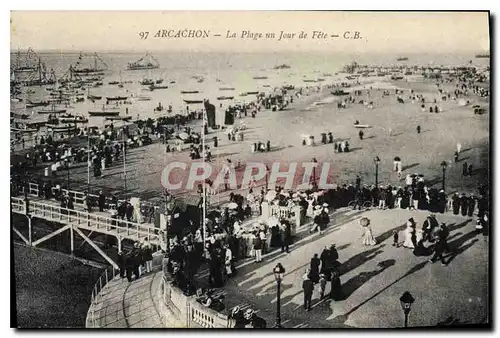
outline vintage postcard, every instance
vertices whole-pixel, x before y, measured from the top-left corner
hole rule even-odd
[[[12,326],[20,328],[163,328],[220,329],[281,328],[286,329],[491,327],[490,281],[490,12],[209,11],[12,11],[11,16],[10,69],[10,199],[13,264]]]

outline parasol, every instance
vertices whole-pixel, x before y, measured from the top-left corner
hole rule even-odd
[[[363,227],[365,227],[369,225],[370,224],[370,220],[366,217],[362,217],[359,222],[361,223],[359,224]]]
[[[189,138],[189,135],[187,133],[183,132],[184,133],[180,133],[177,137],[183,140],[185,140]]]
[[[267,201],[271,201],[275,199],[276,195],[276,192],[272,190],[270,191],[266,194],[265,198]]]
[[[230,202],[232,203],[228,203],[225,207],[231,210],[232,210],[236,209],[238,205],[236,204],[238,203]]]

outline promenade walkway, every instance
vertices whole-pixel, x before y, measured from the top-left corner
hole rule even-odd
[[[372,210],[364,212],[342,209],[333,213],[331,225],[323,235],[307,233],[308,226],[300,226],[297,238],[289,254],[273,251],[263,256],[263,262],[254,264],[253,259],[246,259],[237,264],[238,274],[227,283],[221,291],[225,294],[225,305],[228,310],[237,305],[244,309],[252,308],[267,321],[268,327],[274,325],[276,314],[276,284],[272,270],[279,261],[286,269],[281,295],[281,314],[283,326],[289,328],[379,328],[402,327],[404,319],[398,298],[406,291],[410,291],[415,298],[409,322],[411,327],[457,324],[487,323],[489,314],[488,295],[488,239],[476,233],[472,218],[445,214],[437,214],[438,221],[446,223],[450,229],[449,244],[454,252],[446,258],[448,265],[443,267],[439,262],[432,264],[428,262],[429,256],[414,256],[411,249],[392,246],[392,230],[400,231],[399,243],[404,242],[403,229],[408,218],[413,217],[420,228],[429,212],[402,210]],[[161,280],[161,273],[154,276],[146,276],[130,284],[124,280],[113,280],[104,288],[99,305],[93,307],[98,327],[179,327],[174,313],[160,301],[161,293],[154,293]],[[320,300],[317,284],[313,296],[313,309],[309,312],[303,311],[302,277],[314,253],[320,254],[323,248],[335,243],[343,265],[342,286],[345,297],[341,301]],[[370,217],[377,245],[370,247],[363,246],[360,239],[362,232],[357,220],[362,216]],[[199,282],[205,282],[207,275],[207,270],[198,273]],[[161,316],[172,319],[159,324],[157,319],[158,308]]]
[[[162,272],[154,272],[143,276],[137,280],[130,283],[124,278],[116,277],[106,285],[100,293],[95,302],[89,308],[86,328],[158,328],[165,327],[159,308],[160,297],[158,292],[162,276]]]

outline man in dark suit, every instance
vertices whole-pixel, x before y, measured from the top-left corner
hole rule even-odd
[[[310,311],[311,307],[312,295],[314,288],[314,284],[312,280],[311,281],[308,275],[308,270],[305,277],[302,286],[304,293],[304,308],[306,311]]]

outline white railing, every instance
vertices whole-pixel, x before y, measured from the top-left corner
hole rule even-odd
[[[91,213],[64,208],[58,206],[32,201],[28,201],[29,209],[31,216],[45,219],[65,224],[73,224],[80,228],[84,228],[116,236],[117,235],[137,241],[140,241],[146,238],[153,244],[158,244],[160,241],[159,229],[153,226],[131,222],[120,219],[103,216]],[[26,208],[24,199],[20,198],[12,197],[12,211],[17,213],[26,214]]]
[[[91,303],[88,311],[87,318],[90,323],[87,323],[87,328],[99,328],[98,322],[101,316],[95,316],[96,309],[95,307],[98,303],[100,298],[102,297],[101,292],[108,283],[110,281],[114,279],[119,274],[119,270],[118,270],[111,266],[111,269],[107,268],[105,269],[96,282],[93,288],[91,296]]]
[[[163,301],[173,307],[179,320],[184,323],[187,328],[227,328],[229,322],[227,316],[214,310],[205,307],[196,301],[196,297],[192,296],[188,297],[179,289],[175,287],[168,281],[164,275],[162,279],[163,289]]]

